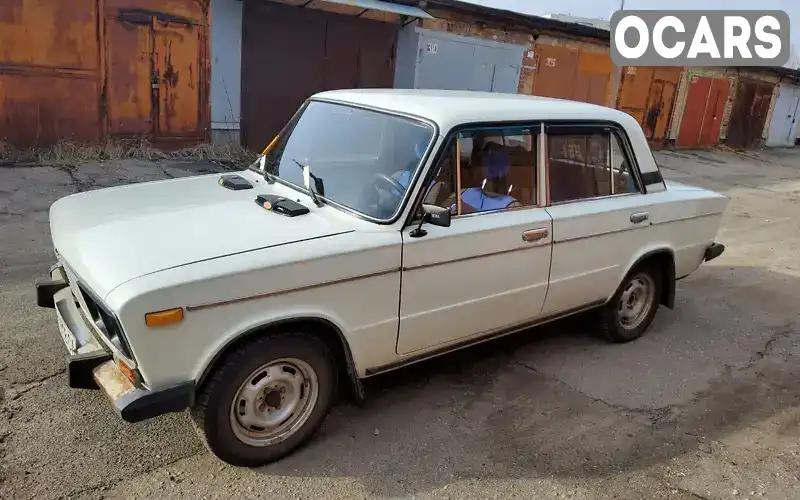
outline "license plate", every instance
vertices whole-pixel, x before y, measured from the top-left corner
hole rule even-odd
[[[61,315],[60,311],[56,308],[57,317],[60,334],[70,354],[75,354],[77,351],[77,339],[68,328],[66,324]]]

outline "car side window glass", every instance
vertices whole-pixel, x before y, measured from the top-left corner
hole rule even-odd
[[[597,127],[597,130],[589,130],[579,133],[548,131],[547,139],[548,149],[548,169],[551,203],[558,203],[607,196],[624,193],[632,193],[638,191],[634,178],[631,174],[631,167],[618,136],[609,130]]]
[[[461,132],[450,141],[435,170],[436,174],[428,188],[423,202],[449,209],[453,215],[487,212],[536,205],[536,184],[537,134],[526,127],[476,129]]]
[[[633,174],[632,173],[631,166],[618,135],[611,133],[611,158],[613,181],[613,194],[628,193],[636,193],[640,192]]]

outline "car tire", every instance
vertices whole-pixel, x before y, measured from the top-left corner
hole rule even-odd
[[[642,336],[652,323],[660,304],[662,289],[662,282],[661,273],[652,265],[642,265],[634,269],[626,276],[618,290],[610,301],[599,310],[599,332],[609,341],[617,343],[624,343],[632,341]]]
[[[195,403],[190,411],[195,427],[209,450],[221,460],[231,465],[249,467],[261,465],[278,460],[290,454],[308,442],[322,424],[328,412],[337,387],[337,373],[333,357],[325,343],[318,338],[300,333],[283,333],[259,338],[238,348],[223,359],[198,392]]]

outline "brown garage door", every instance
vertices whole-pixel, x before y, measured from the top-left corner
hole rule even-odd
[[[245,2],[242,56],[242,130],[244,146],[259,152],[280,130],[306,98],[317,92],[340,88],[393,87],[394,74],[394,55],[397,32],[397,25],[321,11],[264,2]]]
[[[727,141],[731,146],[745,148],[756,146],[761,139],[770,105],[774,88],[773,84],[741,79],[738,84],[735,100],[728,126]]]

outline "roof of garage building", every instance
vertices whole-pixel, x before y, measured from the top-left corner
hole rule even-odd
[[[587,23],[582,21],[583,18],[558,14],[545,17],[490,7],[461,0],[384,0],[397,4],[417,6],[424,10],[429,9],[438,9],[475,16],[485,20],[499,23],[508,26],[516,26],[530,31],[534,33],[538,31],[550,31],[610,41],[610,29],[604,27],[602,23]],[[783,66],[771,67],[748,67],[739,69],[759,70],[800,81],[800,69],[791,68]]]
[[[610,40],[610,31],[572,22],[566,22],[561,20],[490,7],[459,0],[387,0],[393,3],[417,6],[424,10],[431,9],[438,9],[476,16],[484,20],[496,22],[501,24],[518,26],[534,32],[540,30],[554,31],[601,39]]]
[[[610,120],[626,126],[640,127],[636,121],[626,113],[607,107],[581,102],[519,94],[509,94],[489,92],[419,89],[343,89],[317,93],[312,98],[358,105],[398,113],[408,114],[433,121],[445,132],[451,128],[465,123],[540,120]]]

